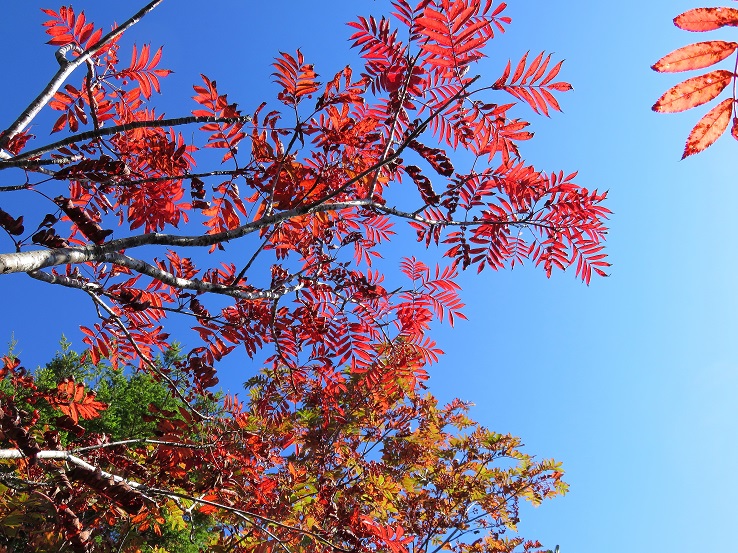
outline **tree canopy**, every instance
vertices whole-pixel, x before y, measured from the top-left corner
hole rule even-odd
[[[361,58],[357,69],[346,66],[324,81],[301,51],[280,53],[273,64],[276,99],[246,98],[242,109],[207,75],[195,84],[192,113],[168,118],[158,114],[160,81],[168,76],[161,48],[122,44],[124,33],[164,1],[154,0],[107,33],[70,6],[43,10],[60,69],[0,136],[0,170],[24,183],[0,185],[1,193],[26,195],[26,213],[0,212],[8,252],[0,254],[0,274],[25,273],[29,278],[74,289],[99,315],[81,328],[87,349],[80,358],[68,351],[40,372],[28,372],[12,354],[3,359],[0,424],[4,444],[0,526],[9,548],[22,541],[76,551],[138,551],[128,530],[145,535],[192,529],[193,543],[210,551],[285,551],[498,552],[540,550],[541,544],[514,534],[521,500],[536,503],[565,491],[560,464],[523,453],[519,438],[485,429],[468,417],[469,404],[457,399],[443,406],[426,390],[427,369],[442,352],[431,336],[433,322],[452,324],[463,316],[458,271],[511,268],[527,260],[547,273],[570,269],[585,282],[605,274],[606,193],[578,185],[575,173],[537,170],[523,159],[518,145],[532,138],[528,122],[512,115],[516,103],[547,117],[560,110],[556,95],[572,88],[558,77],[563,64],[544,52],[510,62],[500,76],[475,75],[473,70],[490,42],[510,25],[505,4],[486,0],[395,0],[389,15],[360,17],[351,22],[351,45]],[[245,396],[215,394],[219,367],[236,348],[251,356],[257,369],[246,375]],[[419,245],[391,273],[380,259],[400,223],[413,228]],[[196,336],[180,351],[169,334],[173,318],[188,320]],[[58,112],[47,139],[30,134],[29,126],[43,109]],[[443,263],[424,262],[425,249],[436,249]],[[184,129],[196,129],[196,142],[185,138]],[[174,545],[152,541],[161,553]]]

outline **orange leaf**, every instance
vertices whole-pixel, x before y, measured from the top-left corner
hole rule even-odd
[[[95,400],[95,392],[92,391],[85,394],[85,387],[83,383],[77,383],[73,380],[66,379],[58,383],[56,394],[47,396],[47,399],[53,408],[57,409],[70,417],[77,424],[80,417],[84,419],[91,419],[99,416],[99,412],[107,408],[107,404]]]
[[[655,71],[664,72],[676,72],[703,68],[714,64],[726,58],[738,48],[738,43],[716,40],[714,41],[700,42],[677,49],[663,57],[652,66]]]
[[[728,98],[716,106],[703,117],[692,130],[688,138],[682,158],[701,152],[714,143],[726,130],[731,119],[733,99]]]
[[[689,10],[681,14],[674,19],[674,24],[678,27],[684,30],[696,32],[710,31],[725,26],[738,26],[738,9],[723,7],[714,7],[710,8],[698,8]]]
[[[732,72],[725,70],[717,70],[700,76],[691,78],[678,84],[671,88],[659,98],[652,108],[655,112],[680,112],[706,103],[718,96],[728,85],[734,76]]]

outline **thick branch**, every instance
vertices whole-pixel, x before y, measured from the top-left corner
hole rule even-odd
[[[106,35],[98,42],[72,61],[64,59],[60,68],[44,89],[31,103],[5,132],[0,141],[0,149],[4,148],[13,137],[27,127],[40,110],[50,101],[72,72],[81,65],[85,63],[96,53],[136,23],[164,0],[153,0],[121,25]]]
[[[101,469],[90,464],[68,451],[60,450],[41,450],[33,458],[40,460],[62,460],[94,472]],[[28,457],[19,449],[0,449],[0,459],[23,459]],[[134,489],[144,487],[143,485],[135,482],[128,481],[121,477],[101,470],[100,473],[104,478],[112,478],[115,482],[126,483]]]
[[[0,274],[24,272],[29,272],[48,267],[94,261],[103,262],[106,255],[129,249],[146,245],[158,245],[184,247],[197,247],[210,246],[236,239],[262,229],[302,215],[339,210],[355,207],[370,207],[372,202],[366,200],[351,201],[302,206],[248,223],[231,230],[213,234],[185,236],[157,233],[150,233],[113,240],[103,244],[69,248],[64,248],[0,254]]]
[[[91,283],[64,275],[58,275],[46,273],[36,270],[28,272],[29,276],[35,279],[51,284],[55,284],[71,288],[79,289],[84,291],[96,293],[101,291],[101,286],[96,283]]]

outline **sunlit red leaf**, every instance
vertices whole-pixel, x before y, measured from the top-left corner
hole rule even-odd
[[[726,58],[738,48],[738,43],[717,40],[712,41],[696,43],[678,49],[668,54],[655,63],[651,68],[660,72],[677,72],[698,69],[710,66]]]
[[[43,23],[43,26],[47,27],[46,31],[52,38],[46,43],[57,46],[62,46],[73,42],[84,48],[88,48],[96,43],[102,36],[102,29],[95,30],[93,24],[86,21],[84,11],[80,12],[76,17],[72,6],[62,6],[58,13],[48,9],[40,10],[53,19]]]
[[[273,66],[276,70],[273,74],[276,78],[276,82],[283,86],[283,90],[279,96],[280,100],[289,105],[297,104],[303,96],[309,96],[318,90],[320,84],[316,81],[317,75],[312,64],[305,64],[302,52],[298,49],[296,58],[287,53],[281,51],[281,57],[276,59]]]
[[[713,108],[695,125],[690,134],[687,141],[682,159],[694,154],[702,151],[711,145],[726,131],[731,119],[734,101],[732,98],[728,98]]]
[[[674,19],[675,25],[684,30],[696,32],[710,31],[725,26],[738,26],[738,9],[725,7],[710,7],[708,8],[697,8],[689,10],[681,14]]]
[[[529,52],[526,52],[520,60],[517,65],[510,82],[513,83],[517,82],[520,78],[523,75],[527,59]]]
[[[130,66],[119,74],[123,78],[135,80],[145,98],[149,99],[152,94],[152,90],[160,94],[160,86],[159,77],[165,77],[171,73],[171,70],[165,69],[160,69],[156,67],[161,59],[163,47],[159,47],[150,60],[150,47],[147,43],[143,45],[139,54],[135,43],[132,50]]]
[[[725,70],[717,70],[700,76],[691,78],[678,84],[671,88],[659,98],[652,108],[655,112],[680,112],[706,103],[718,96],[730,83],[734,76],[732,72]]]

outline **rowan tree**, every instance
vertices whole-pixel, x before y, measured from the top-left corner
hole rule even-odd
[[[11,356],[4,359],[0,429],[5,447],[0,453],[10,471],[0,498],[47,522],[36,531],[60,533],[70,551],[137,549],[99,539],[117,525],[158,533],[171,520],[188,526],[196,514],[209,517],[210,551],[470,551],[536,550],[540,544],[506,532],[516,526],[520,500],[536,502],[565,491],[560,464],[521,452],[519,439],[487,430],[470,419],[463,400],[443,406],[426,390],[427,368],[442,352],[430,336],[431,324],[463,318],[458,271],[508,268],[529,260],[547,273],[570,268],[584,281],[605,273],[606,194],[577,185],[575,173],[541,171],[524,161],[519,146],[533,136],[517,113],[519,103],[546,117],[560,108],[555,95],[572,87],[557,77],[563,65],[544,53],[523,57],[494,76],[476,76],[473,70],[489,42],[510,24],[505,4],[486,0],[395,0],[388,15],[352,20],[350,43],[361,59],[357,70],[347,66],[324,80],[300,51],[278,55],[271,74],[279,89],[276,99],[239,98],[242,109],[208,76],[194,86],[192,115],[166,119],[156,113],[161,80],[167,76],[161,49],[133,44],[130,62],[120,37],[164,0],[155,0],[107,33],[69,6],[47,11],[45,26],[60,66],[46,87],[0,135],[4,194],[25,194],[27,213],[0,212],[9,252],[0,255],[0,270],[75,289],[98,317],[81,328],[87,348],[83,361],[148,374],[170,391],[178,407],[151,406],[137,437],[115,441],[93,422],[111,407],[75,376],[43,383]],[[219,368],[236,348],[251,356],[257,368],[246,375],[246,397],[213,395]],[[379,259],[399,224],[411,226],[420,246],[391,273]],[[188,319],[194,332],[182,357],[164,364],[160,356],[170,350],[169,320]],[[59,112],[48,139],[27,129],[42,109]],[[421,262],[425,249],[436,249],[445,263]],[[214,151],[221,163],[215,168],[196,165]],[[41,425],[41,407],[62,413]],[[198,142],[183,139],[184,128],[197,130]]]

